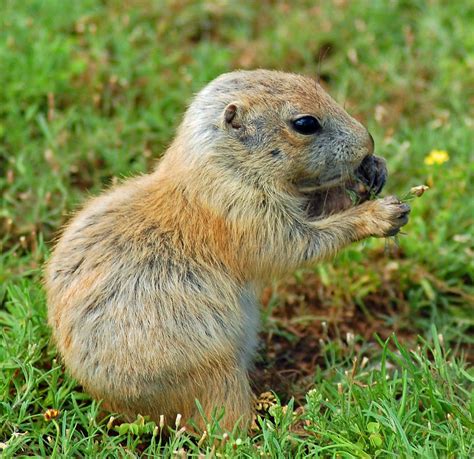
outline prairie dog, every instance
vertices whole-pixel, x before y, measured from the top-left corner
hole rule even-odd
[[[218,77],[197,94],[186,113],[174,140],[153,173],[128,180],[88,201],[64,229],[48,263],[45,277],[48,300],[48,316],[56,345],[69,371],[94,397],[104,400],[104,406],[134,419],[137,414],[148,415],[157,422],[162,414],[170,424],[178,414],[203,426],[194,399],[198,399],[207,418],[224,408],[221,426],[229,430],[238,422],[244,428],[252,416],[251,395],[247,373],[257,343],[259,291],[270,279],[333,256],[348,244],[372,236],[382,237],[395,234],[408,220],[409,207],[393,197],[366,201],[366,194],[353,206],[343,188],[353,186],[358,174],[368,190],[378,194],[385,181],[386,169],[383,160],[373,155],[373,140],[365,128],[342,109],[314,80],[299,75],[265,70],[231,72]]]

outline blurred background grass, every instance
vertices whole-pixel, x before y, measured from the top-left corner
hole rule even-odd
[[[468,1],[293,1],[234,2],[230,1],[140,0],[116,1],[2,0],[0,7],[0,174],[1,205],[0,311],[3,328],[0,352],[5,362],[33,359],[34,365],[46,371],[55,351],[48,346],[49,333],[45,325],[45,310],[40,271],[55,232],[82,200],[118,179],[150,170],[166,148],[192,95],[218,74],[237,68],[270,68],[302,73],[318,78],[338,102],[367,126],[375,138],[377,154],[387,158],[390,174],[385,193],[405,195],[410,187],[425,183],[432,189],[413,203],[411,218],[396,246],[386,247],[384,241],[368,241],[351,247],[334,260],[308,273],[299,273],[269,288],[264,297],[263,356],[257,377],[262,389],[273,388],[287,398],[297,393],[302,374],[311,382],[317,364],[324,366],[324,359],[314,359],[283,387],[274,381],[274,367],[297,367],[321,350],[318,339],[328,326],[328,338],[341,340],[340,357],[346,352],[347,333],[355,335],[360,349],[372,345],[374,332],[385,338],[393,332],[410,344],[418,334],[431,337],[433,324],[456,353],[472,360],[474,252],[474,167],[473,156],[474,134],[474,6]],[[432,150],[446,150],[450,160],[431,165],[424,162]],[[16,370],[10,362],[8,380]]]

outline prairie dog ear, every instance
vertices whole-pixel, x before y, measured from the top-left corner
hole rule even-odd
[[[225,107],[224,114],[224,121],[227,127],[230,127],[234,129],[241,129],[243,122],[244,109],[240,103],[236,102],[232,102]]]

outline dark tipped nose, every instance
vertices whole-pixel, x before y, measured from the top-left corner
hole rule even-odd
[[[367,146],[369,153],[369,155],[373,155],[374,151],[375,144],[372,135],[368,132],[367,131],[368,135],[368,139]]]

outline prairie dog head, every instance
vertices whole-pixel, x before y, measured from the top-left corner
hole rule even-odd
[[[256,70],[232,72],[222,75],[207,85],[195,98],[188,110],[178,132],[178,137],[190,156],[186,159],[192,166],[214,165],[224,170],[232,170],[244,180],[265,186],[287,187],[294,186],[302,190],[322,190],[342,183],[350,179],[364,158],[373,153],[373,140],[369,133],[360,123],[350,116],[312,78],[276,71]]]

